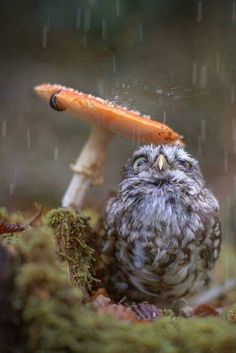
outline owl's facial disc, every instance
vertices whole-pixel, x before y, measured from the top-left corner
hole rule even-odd
[[[125,170],[123,176],[133,183],[133,187],[136,185],[140,192],[140,185],[142,185],[141,192],[148,193],[155,190],[158,192],[161,189],[166,192],[175,190],[177,192],[182,190],[185,186],[190,188],[191,185],[198,185],[199,189],[201,188],[204,183],[197,161],[182,148],[182,147],[170,145],[161,145],[159,146],[147,145],[139,148],[128,162]]]

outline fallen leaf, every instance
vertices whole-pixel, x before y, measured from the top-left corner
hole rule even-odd
[[[25,230],[25,226],[24,225],[16,224],[12,224],[0,223],[0,234],[12,233],[24,231]]]
[[[106,297],[110,297],[109,296],[105,288],[98,288],[97,290],[92,292],[92,299],[96,299],[98,296],[102,295]]]
[[[94,305],[99,308],[103,308],[107,306],[111,303],[111,299],[108,297],[101,294],[99,295],[97,295],[93,301]]]
[[[218,316],[219,314],[215,309],[215,308],[207,304],[203,304],[198,306],[193,310],[193,314],[194,316],[203,317],[214,316]]]
[[[107,315],[111,315],[117,319],[123,321],[129,321],[135,323],[139,322],[138,321],[137,317],[133,310],[129,307],[125,306],[121,304],[109,304],[109,305],[102,307],[100,307],[98,311],[100,314]]]

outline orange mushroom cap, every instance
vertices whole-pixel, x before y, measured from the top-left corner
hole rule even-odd
[[[35,87],[36,93],[49,102],[53,94],[55,94],[57,106],[62,110],[68,111],[82,120],[86,121],[93,125],[99,126],[113,133],[119,134],[129,139],[132,139],[142,143],[152,143],[156,144],[165,143],[172,143],[176,141],[180,141],[182,137],[171,129],[166,125],[156,121],[150,120],[140,115],[139,113],[131,111],[123,107],[114,104],[105,100],[89,95],[80,92],[60,85],[53,84],[43,84]]]

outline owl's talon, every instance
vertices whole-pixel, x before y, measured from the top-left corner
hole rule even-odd
[[[134,311],[138,318],[138,320],[142,320],[153,321],[157,319],[161,312],[155,305],[147,303],[148,302],[145,302],[137,304],[132,304],[131,308]]]

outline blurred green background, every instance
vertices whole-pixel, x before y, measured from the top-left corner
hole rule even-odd
[[[9,0],[0,2],[1,87],[0,92],[0,204],[12,208],[27,209],[35,200],[49,207],[58,205],[72,175],[68,167],[77,157],[89,133],[89,128],[72,117],[52,110],[33,93],[33,86],[44,82],[59,83],[105,98],[152,116],[156,120],[163,121],[184,136],[187,148],[199,160],[209,185],[220,200],[224,232],[229,239],[235,238],[236,224],[236,165],[235,161],[236,143],[236,1],[155,0]],[[88,205],[101,209],[109,192],[116,189],[120,178],[120,172],[125,161],[131,154],[137,144],[116,137],[111,144],[104,174],[105,182],[103,186],[92,189],[87,200]]]

